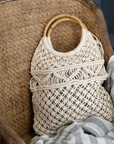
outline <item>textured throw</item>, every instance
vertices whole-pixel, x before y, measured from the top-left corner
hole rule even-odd
[[[106,80],[108,76],[105,69],[104,64],[104,53],[102,45],[95,35],[85,29],[82,29],[82,36],[80,42],[77,47],[73,50],[68,52],[59,52],[54,49],[51,42],[50,37],[43,37],[40,42],[34,54],[31,64],[31,73],[32,77],[30,81],[30,88],[33,94],[32,97],[33,106],[34,114],[34,122],[33,126],[35,133],[40,135],[49,134],[55,134],[59,128],[65,125],[70,124],[76,121],[81,122],[87,118],[91,116],[95,116],[103,118],[108,121],[112,121],[114,114],[114,110],[112,101],[110,96],[101,84]]]
[[[79,122],[75,122],[70,125],[65,126],[59,129],[55,135],[49,135],[37,136],[33,138],[30,144],[114,144],[114,124],[113,122],[111,123],[101,118],[93,116],[88,118],[85,121],[78,123]],[[112,56],[109,61],[109,63],[107,67],[107,70],[109,74],[109,76],[106,82],[105,81],[105,86],[108,91],[111,95],[114,101],[114,98],[114,61],[114,56]]]
[[[111,95],[113,102],[114,104],[114,56],[112,56],[109,61],[107,68],[107,71],[109,75],[107,80],[105,82],[104,86],[108,93]]]

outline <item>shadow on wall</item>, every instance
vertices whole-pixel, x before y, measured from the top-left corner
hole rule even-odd
[[[92,0],[95,2],[99,5],[100,8],[101,6],[101,0]]]
[[[102,10],[104,14],[107,24],[109,35],[110,41],[114,51],[114,0],[92,0],[97,3]]]

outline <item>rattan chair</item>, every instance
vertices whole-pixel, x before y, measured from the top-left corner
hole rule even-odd
[[[35,134],[32,128],[33,120],[32,99],[32,95],[29,89],[30,71],[30,65],[33,54],[43,34],[43,31],[46,24],[53,16],[64,13],[71,14],[77,16],[87,27],[92,33],[96,35],[101,42],[102,42],[105,54],[105,65],[107,65],[109,59],[113,54],[113,50],[110,44],[107,28],[104,16],[100,8],[91,0],[31,0],[20,0],[6,1],[0,0],[0,62],[1,60],[0,69],[0,116],[0,143],[5,144],[7,143],[12,144],[28,144],[32,138]],[[56,50],[61,51],[68,51],[72,49],[79,43],[80,39],[80,27],[78,24],[71,22],[63,22],[56,27],[53,31],[51,36],[52,38],[52,42]],[[70,41],[72,41],[72,45],[71,45]]]

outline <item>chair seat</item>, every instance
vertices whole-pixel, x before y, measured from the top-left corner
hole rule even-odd
[[[0,81],[1,79],[0,88],[1,91],[0,96],[0,135],[10,144],[29,144],[31,140],[35,135],[32,130],[33,122],[33,118],[32,99],[32,95],[29,89],[30,74],[30,70],[31,62],[34,52],[37,47],[42,35],[43,30],[47,22],[54,16],[58,14],[65,13],[72,14],[79,17],[82,21],[93,34],[100,40],[102,44],[104,49],[105,65],[107,65],[109,59],[114,53],[110,44],[105,20],[102,12],[96,4],[91,0],[73,0],[75,1],[59,0],[55,1],[47,0],[44,2],[41,0],[8,0],[0,0],[0,16],[1,20],[0,25],[0,59],[1,63],[0,68]],[[69,24],[62,23],[56,30],[52,33],[54,49],[55,48],[59,50],[61,46],[62,47],[69,48],[75,48],[76,44],[75,36],[79,36],[78,34],[74,35],[76,29],[71,23]],[[73,37],[72,46],[71,45],[71,40]],[[66,32],[68,33],[68,37],[66,37]],[[6,1],[8,3],[2,3]],[[69,45],[67,44],[69,39]],[[69,38],[71,34],[71,39]],[[69,30],[65,30],[69,28]],[[1,144],[1,137],[0,142]]]

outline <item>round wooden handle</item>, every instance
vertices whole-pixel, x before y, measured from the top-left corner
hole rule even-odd
[[[50,36],[52,29],[59,23],[65,21],[77,21],[80,25],[82,29],[87,29],[87,27],[75,16],[73,16],[69,14],[60,14],[62,15],[58,15],[52,18],[46,25],[45,29],[44,30],[43,37],[46,37],[48,33],[48,36]],[[49,34],[48,32],[49,29]]]
[[[69,18],[62,18],[58,20],[53,23],[50,27],[47,33],[47,37],[50,37],[51,33],[54,28],[55,27],[57,27],[55,26],[62,22],[67,21],[69,21],[78,22],[74,20]],[[83,28],[85,28],[84,25]]]

